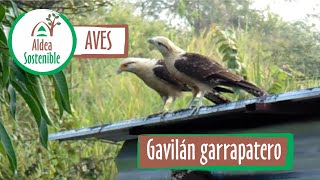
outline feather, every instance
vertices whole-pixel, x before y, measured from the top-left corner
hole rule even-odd
[[[163,61],[163,60],[160,59],[156,64],[156,65],[153,69],[155,76],[164,81],[170,84],[175,86],[177,88],[182,90],[180,91],[191,91],[191,89],[185,84],[180,82],[171,75],[167,69]],[[230,102],[228,99],[219,94],[219,92],[234,93],[232,90],[225,88],[217,86],[211,91],[213,92],[208,92],[205,96],[207,99],[216,104],[220,104],[228,102]]]
[[[262,96],[267,95],[267,92],[253,84],[245,80],[241,77],[231,72],[225,68],[219,63],[212,60],[205,56],[199,54],[193,53],[187,53],[183,54],[175,60],[174,67],[180,72],[202,83],[207,84],[214,87],[218,85],[241,88],[242,89],[255,96]]]

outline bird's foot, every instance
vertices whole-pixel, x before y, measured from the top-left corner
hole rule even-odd
[[[191,110],[190,116],[198,114],[200,110],[200,106],[195,106],[197,107],[192,107],[192,112]]]
[[[170,111],[167,111],[163,112],[160,116],[160,122],[164,121],[166,114],[170,113],[168,112]]]
[[[160,121],[163,121],[165,117],[165,115],[171,112],[173,107],[172,108],[173,104],[174,103],[165,103],[164,108],[163,106],[163,110],[160,116]]]
[[[200,98],[194,98],[190,104],[189,103],[189,108],[191,108],[195,107],[203,105],[202,104],[202,102]]]
[[[192,104],[190,104],[189,108],[193,109],[192,110],[190,115],[194,115],[198,114],[201,106],[202,106],[202,102],[200,98],[195,98]]]

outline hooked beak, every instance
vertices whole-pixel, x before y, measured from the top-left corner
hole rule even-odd
[[[123,71],[120,69],[119,68],[116,72],[117,74],[121,74]]]
[[[153,42],[155,42],[153,38],[151,38],[147,40],[148,43],[153,44],[155,43]]]

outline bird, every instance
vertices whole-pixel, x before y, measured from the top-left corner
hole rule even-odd
[[[192,114],[197,113],[202,105],[202,101],[205,94],[214,88],[218,86],[222,86],[234,88],[239,88],[257,97],[269,95],[266,91],[258,87],[254,84],[233,73],[223,66],[216,61],[204,55],[198,53],[192,52],[187,52],[174,44],[171,40],[166,37],[162,36],[155,36],[148,39],[147,42],[154,46],[163,56],[163,60],[170,74],[176,79],[181,82],[188,85],[191,89],[193,96],[190,102],[189,107],[194,107],[192,113]]]
[[[163,103],[162,112],[169,112],[172,108],[176,99],[181,96],[182,92],[190,92],[191,90],[187,85],[180,82],[175,79],[168,71],[164,63],[163,59],[145,58],[134,57],[130,57],[123,60],[120,64],[118,68],[117,73],[119,74],[123,72],[129,72],[134,74],[140,78],[146,85],[158,93],[162,99]],[[223,88],[218,86],[213,89],[204,95],[207,99],[216,104],[220,104],[230,102],[228,99],[219,94],[219,93],[223,92],[228,93],[234,93],[231,89]]]

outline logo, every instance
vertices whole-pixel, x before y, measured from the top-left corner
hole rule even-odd
[[[37,9],[21,15],[16,19],[11,29],[10,29],[8,41],[11,54],[14,60],[23,70],[36,75],[49,75],[61,71],[70,61],[76,49],[77,40],[74,28],[65,16],[54,11],[46,9]]]
[[[166,134],[140,135],[138,139],[137,154],[138,158],[137,167],[141,169],[171,169],[216,170],[292,170],[294,155],[294,145],[293,134],[285,133],[268,133],[264,134],[180,134]]]
[[[129,45],[128,25],[124,24],[109,24],[107,25],[76,25],[74,26],[78,41],[77,42],[77,47],[73,57],[80,58],[126,58],[128,55],[128,43]]]

